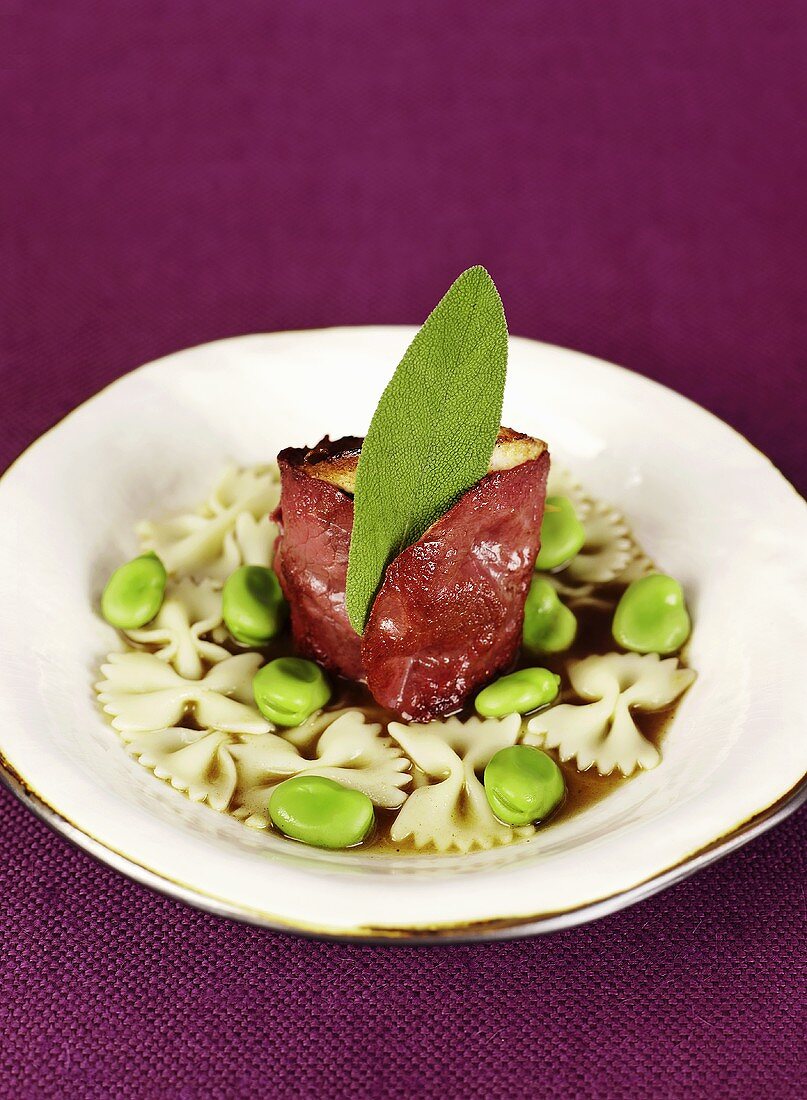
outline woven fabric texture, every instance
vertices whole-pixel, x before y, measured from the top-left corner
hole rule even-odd
[[[640,0],[381,1],[145,0],[130,4],[9,0],[4,9],[0,270],[0,468],[77,403],[137,364],[187,345],[247,331],[375,322],[419,322],[460,269],[481,261],[501,287],[512,331],[596,353],[670,385],[734,424],[803,490],[807,487],[805,378],[805,10],[797,0],[656,4]],[[727,859],[663,894],[599,923],[528,942],[421,949],[339,946],[268,934],[203,915],[136,886],[63,844],[4,792],[0,794],[0,1097],[50,1098],[318,1096],[333,1097],[794,1097],[803,1095],[804,815],[797,816]]]

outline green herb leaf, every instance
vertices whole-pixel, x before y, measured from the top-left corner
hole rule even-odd
[[[371,607],[388,564],[452,506],[456,499],[487,473],[500,424],[507,366],[507,328],[501,300],[487,271],[479,266],[466,270],[449,289],[414,338],[380,400],[363,444],[356,474],[354,522],[347,575],[346,602],[348,615],[356,633],[363,633]]]

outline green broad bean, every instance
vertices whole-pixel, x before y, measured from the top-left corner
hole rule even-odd
[[[555,653],[567,650],[574,642],[577,630],[577,621],[574,615],[560,600],[552,584],[544,577],[536,576],[532,580],[525,606],[523,633],[523,644],[527,650],[540,653]]]
[[[552,570],[566,564],[578,554],[585,542],[585,529],[578,518],[571,500],[563,495],[546,497],[546,507],[541,528],[541,543],[535,566],[537,570]]]
[[[526,714],[550,703],[557,697],[561,678],[544,668],[525,668],[501,677],[490,684],[477,695],[475,703],[476,709],[479,714],[486,717],[504,717],[512,713]]]
[[[612,626],[613,637],[618,644],[626,649],[641,653],[653,652],[663,655],[674,653],[681,648],[689,636],[691,629],[691,623],[681,585],[671,577],[661,574],[652,574],[632,582],[623,594],[616,608]]]
[[[346,787],[328,778],[309,775],[299,775],[283,782],[273,790],[269,800],[269,814],[274,825],[285,835],[312,846],[330,849],[348,848],[361,843],[372,830],[375,818],[373,804],[366,794]]]
[[[487,800],[495,816],[505,824],[515,827],[523,826],[546,819],[561,804],[565,795],[565,783],[562,771],[552,758],[540,749],[525,745],[515,745],[500,750],[491,759],[484,772],[484,784]]]
[[[232,637],[241,644],[254,647],[264,645],[278,634],[284,623],[287,609],[278,578],[273,570],[259,565],[245,565],[234,571],[227,580],[222,591],[222,609],[224,622]]]
[[[294,657],[283,657],[271,661],[259,670],[253,679],[253,692],[256,704],[263,715],[277,725],[287,727],[298,726],[316,711],[325,706],[331,695],[330,687],[321,669],[314,662]]]
[[[101,598],[101,608],[103,616],[110,624],[122,630],[133,630],[143,627],[157,615],[163,603],[167,582],[167,575],[164,565],[155,553],[150,552],[133,559],[115,570],[107,582]]]

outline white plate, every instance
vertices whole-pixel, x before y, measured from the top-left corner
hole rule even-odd
[[[117,642],[94,608],[110,568],[134,553],[134,521],[196,503],[226,460],[250,463],[271,459],[283,445],[313,443],[323,434],[363,434],[379,395],[415,330],[407,328],[357,328],[243,337],[184,351],[134,371],[79,408],[28,450],[0,481],[0,747],[8,783],[51,824],[93,854],[139,881],[204,908],[280,929],[347,938],[404,939],[496,937],[556,928],[606,913],[659,888],[742,842],[787,812],[803,797],[807,750],[804,728],[807,619],[803,612],[807,507],[763,456],[723,423],[671,391],[617,367],[559,348],[513,338],[504,421],[547,440],[555,460],[569,466],[588,488],[626,513],[645,549],[686,587],[695,625],[689,656],[700,677],[686,697],[665,743],[663,762],[583,813],[540,833],[527,845],[463,857],[376,857],[304,849],[247,828],[183,797],[131,760],[97,708],[92,687],[100,660]]]

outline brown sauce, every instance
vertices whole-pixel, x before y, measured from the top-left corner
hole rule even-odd
[[[570,686],[568,672],[570,664],[590,656],[620,651],[612,636],[611,625],[615,608],[626,585],[611,584],[597,587],[590,593],[591,605],[585,604],[574,609],[579,624],[574,645],[564,653],[553,655],[534,655],[522,650],[512,669],[538,666],[545,667],[561,676],[563,687],[556,702],[582,702]],[[550,820],[540,826],[542,830],[573,817],[599,802],[631,779],[616,772],[603,777],[594,768],[582,773],[573,763],[561,761],[555,750],[547,749],[563,771],[566,784],[566,798]],[[351,707],[371,711],[374,720],[385,723],[400,720],[394,713],[378,705],[365,685],[337,677],[330,677],[335,691],[326,711]],[[411,853],[429,854],[430,849],[416,848],[411,838],[398,843],[391,839],[390,831],[398,811],[376,807],[376,826],[372,836],[356,850],[392,855]],[[640,733],[659,748],[678,704],[677,700],[672,706],[654,713],[632,712]],[[289,633],[285,632],[265,650],[267,661],[280,656],[296,655]],[[456,716],[465,720],[475,715],[472,699]]]
[[[555,655],[532,655],[522,649],[512,669],[538,666],[545,667],[561,676],[562,686],[557,702],[581,702],[569,683],[569,665],[586,657],[621,651],[612,637],[611,625],[615,608],[626,584],[610,584],[594,588],[589,597],[591,602],[573,607],[578,623],[577,639],[568,651]],[[566,799],[551,818],[540,826],[542,831],[585,811],[631,780],[616,772],[603,777],[593,768],[581,773],[573,762],[562,762],[554,749],[546,749],[563,771],[566,785]],[[371,719],[385,724],[401,720],[394,713],[378,705],[365,685],[331,675],[333,694],[326,711],[354,708],[366,711]],[[398,811],[375,807],[376,826],[371,837],[355,850],[386,855],[412,854],[428,854],[434,849],[416,848],[410,837],[400,843],[391,840],[390,831]],[[659,749],[680,700],[669,707],[654,713],[635,711],[632,716],[641,733]],[[261,650],[267,661],[283,656],[297,655],[290,633],[287,628],[272,643]],[[472,698],[456,716],[463,720],[475,715]],[[309,759],[315,756],[316,738],[312,745],[299,747],[301,754]],[[233,640],[221,638],[221,643],[235,653],[244,652]],[[193,717],[188,714],[180,724],[193,729],[199,728]],[[678,655],[682,665],[687,665],[683,655]],[[405,793],[410,793],[414,786],[405,787]],[[413,785],[419,785],[416,774]]]

